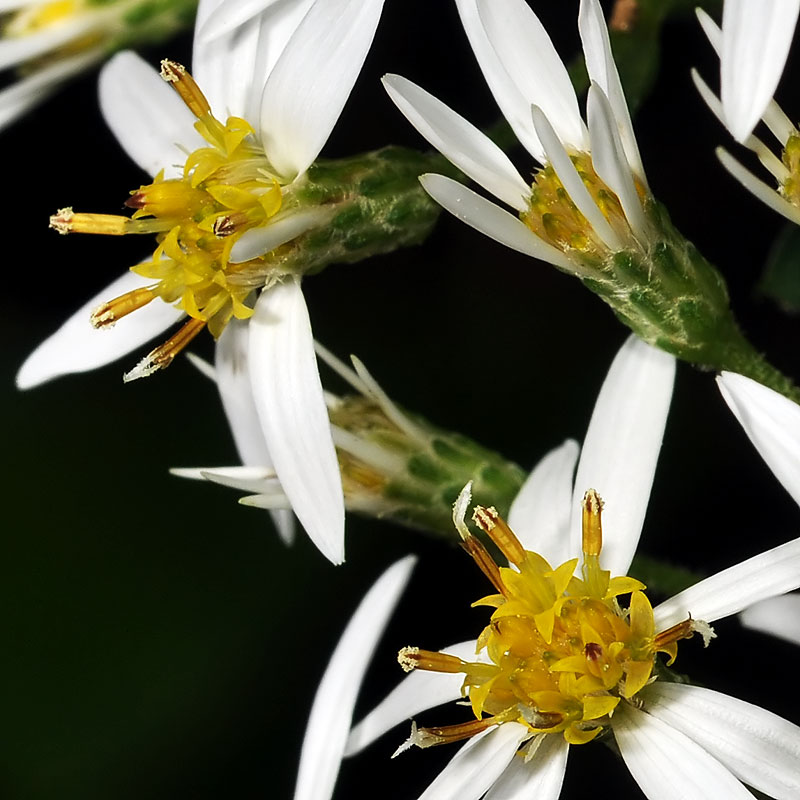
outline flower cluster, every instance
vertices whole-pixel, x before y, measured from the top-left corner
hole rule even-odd
[[[360,759],[401,758],[412,787],[414,764],[455,752],[420,797],[426,800],[505,800],[561,797],[569,759],[605,744],[650,800],[752,797],[748,788],[781,800],[800,797],[800,733],[789,699],[796,664],[772,648],[800,643],[800,539],[787,535],[722,571],[703,554],[750,546],[720,514],[695,521],[687,491],[669,497],[670,522],[650,501],[680,361],[701,369],[679,386],[678,414],[686,413],[688,392],[703,380],[724,413],[710,422],[700,409],[684,437],[689,488],[708,505],[736,506],[731,492],[710,490],[712,471],[738,470],[737,422],[781,487],[800,506],[800,388],[762,353],[763,330],[748,337],[734,317],[726,279],[677,228],[656,193],[665,162],[652,162],[634,133],[634,110],[656,77],[664,22],[685,12],[681,1],[580,0],[576,15],[582,57],[564,62],[532,0],[454,0],[450,22],[459,21],[503,119],[485,132],[412,80],[391,72],[372,85],[384,108],[349,102],[348,120],[400,113],[433,149],[389,145],[354,154],[331,137],[365,63],[390,0],[199,0],[190,66],[166,57],[157,66],[125,47],[165,39],[194,13],[195,0],[10,0],[5,5],[0,62],[16,74],[0,95],[0,127],[12,121],[81,70],[99,63],[100,111],[121,146],[147,177],[126,184],[123,206],[100,212],[63,204],[50,218],[50,235],[92,234],[150,241],[122,274],[87,301],[25,358],[15,378],[19,390],[96,369],[148,347],[122,376],[143,398],[167,367],[186,358],[215,385],[240,463],[170,470],[200,482],[174,490],[202,498],[202,525],[235,541],[246,516],[231,508],[215,521],[207,481],[242,492],[240,504],[266,510],[283,543],[293,546],[298,522],[318,551],[278,550],[259,590],[295,628],[296,639],[270,631],[270,670],[320,663],[314,623],[344,600],[314,586],[314,568],[345,562],[345,520],[360,514],[377,531],[391,523],[456,544],[470,557],[491,589],[471,604],[482,617],[467,640],[442,648],[419,639],[389,643],[406,677],[354,726],[357,695],[405,587],[418,557],[396,560],[364,594],[318,682],[300,758],[295,800],[330,800],[342,764],[410,720],[411,735]],[[773,100],[795,36],[800,0],[725,0],[720,27],[702,7],[695,14],[719,61],[719,92],[692,72],[700,97],[730,132],[774,177],[770,187],[722,147],[716,152],[724,167],[772,210],[800,225],[800,131]],[[420,252],[445,260],[466,230],[447,221],[427,251],[402,249],[425,242],[443,209],[495,243],[568,274],[601,298],[628,332],[603,381],[582,446],[567,438],[527,473],[515,462],[530,455],[518,408],[542,430],[559,436],[598,363],[602,331],[570,306],[569,330],[582,344],[568,364],[580,389],[569,393],[538,365],[562,343],[563,331],[512,345],[503,336],[517,290],[484,262],[439,281]],[[203,453],[224,421],[207,402],[208,380],[158,407],[145,435],[120,415],[109,450],[118,457],[130,428],[153,449],[172,428],[182,428]],[[408,289],[412,298],[395,315],[366,303],[377,331],[372,342],[352,317],[353,299],[338,281],[343,263],[372,290]],[[775,681],[774,713],[726,692],[743,658],[715,667],[716,650],[739,635],[738,653],[755,655],[758,689]],[[284,675],[266,680],[282,737],[305,703]],[[323,341],[359,330],[354,349],[369,351],[382,386],[355,355],[346,364],[314,339],[309,307]],[[453,549],[440,550],[435,585],[414,593],[427,612],[451,594]],[[423,356],[394,353],[413,329],[440,358],[434,377],[422,378]],[[421,376],[417,402],[446,395],[440,425],[394,398],[416,397],[407,376]],[[492,449],[453,429],[460,418],[495,424]],[[359,563],[381,538],[352,536]],[[778,155],[753,132],[762,121],[779,142]],[[709,430],[726,424],[723,454]],[[182,384],[179,368],[155,383]],[[766,539],[770,501],[758,518]],[[318,285],[329,314],[317,315]],[[192,350],[213,347],[213,364]],[[548,415],[526,409],[546,399]]]

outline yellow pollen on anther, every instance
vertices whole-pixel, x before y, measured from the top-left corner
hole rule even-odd
[[[472,536],[463,524],[461,504],[456,518],[465,548],[499,591],[473,604],[494,608],[489,623],[477,639],[476,653],[485,653],[481,660],[465,661],[453,655],[405,647],[398,656],[403,668],[464,674],[463,694],[468,698],[475,717],[474,722],[436,728],[415,729],[408,743],[423,746],[469,737],[488,726],[513,720],[527,727],[531,734],[560,734],[571,744],[583,744],[596,738],[610,723],[620,703],[637,703],[637,693],[654,678],[655,657],[661,651],[673,662],[678,641],[700,631],[706,640],[714,635],[708,625],[689,619],[663,632],[656,631],[652,607],[641,582],[627,576],[613,577],[601,568],[603,500],[590,488],[583,501],[583,559],[577,575],[578,558],[553,567],[539,554],[524,549],[516,536],[493,508],[477,507],[473,519],[509,559],[511,566],[487,565],[488,551],[471,546]],[[623,595],[631,595],[626,607],[619,602]],[[424,745],[414,739],[424,735]]]
[[[266,224],[292,200],[288,199],[278,175],[270,164],[249,123],[235,116],[223,123],[214,117],[203,93],[186,69],[175,61],[162,61],[162,74],[196,116],[195,127],[207,144],[188,155],[180,177],[165,179],[162,171],[151,183],[132,191],[125,205],[134,211],[131,216],[77,213],[71,208],[60,209],[49,222],[58,233],[93,233],[109,235],[155,234],[156,246],[151,259],[130,268],[150,282],[147,287],[108,301],[93,316],[94,325],[107,325],[156,297],[184,311],[192,320],[159,348],[152,351],[128,378],[144,376],[167,366],[187,343],[205,326],[217,339],[231,318],[245,319],[253,315],[252,294],[287,276],[278,259],[268,253],[242,262],[231,262],[232,249],[246,232]]]

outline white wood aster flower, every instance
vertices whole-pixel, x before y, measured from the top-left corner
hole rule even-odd
[[[222,254],[234,275],[221,290],[217,278],[202,283],[206,296],[192,287],[194,264],[183,265],[182,258],[209,258],[166,236],[150,261],[126,273],[91,299],[25,361],[16,378],[19,388],[28,388],[61,375],[94,369],[133,351],[190,313],[192,319],[164,345],[154,351],[126,377],[138,378],[165,364],[206,323],[218,335],[217,370],[231,382],[250,384],[248,415],[257,417],[271,463],[297,516],[318,548],[335,564],[344,558],[344,512],[341,483],[314,351],[310,324],[298,274],[268,275],[258,284],[236,285],[236,265],[259,262],[260,257],[325,221],[325,210],[281,208],[281,200],[316,159],[340,113],[364,61],[382,10],[383,0],[260,0],[247,3],[207,0],[199,5],[194,47],[194,81],[177,65],[167,63],[162,74],[179,89],[176,94],[155,71],[131,52],[120,53],[101,71],[100,100],[106,121],[134,161],[156,179],[133,196],[131,202],[148,214],[146,191],[169,208],[170,197],[158,193],[177,184],[182,198],[193,195],[198,169],[216,165],[224,153],[234,153],[230,172],[255,161],[262,165],[244,189],[225,184],[215,190],[233,210],[222,222],[240,218],[262,220],[233,235],[219,230],[216,216],[212,235],[233,245]],[[153,288],[168,257],[176,272]],[[68,226],[79,216],[66,209],[53,224]],[[89,322],[93,312],[94,325],[116,322],[113,329],[98,333]],[[246,325],[225,327],[231,317],[248,320]],[[102,215],[85,215],[94,227]],[[149,225],[135,215],[130,225]],[[253,308],[247,296],[258,293]],[[182,183],[163,182],[183,176]],[[175,297],[173,283],[183,287]],[[247,452],[246,463],[257,457]]]
[[[496,706],[485,713],[506,714],[505,720],[473,720],[474,734],[420,797],[503,800],[532,797],[542,800],[559,797],[570,748],[592,736],[593,727],[609,728],[630,771],[648,798],[749,798],[744,783],[777,798],[795,798],[800,790],[800,728],[766,710],[709,689],[646,679],[629,698],[624,690],[635,671],[629,659],[614,702],[599,703],[601,690],[584,698],[584,718],[565,731],[563,716],[531,708],[522,714],[514,705],[499,713]],[[499,527],[494,535],[507,556],[520,546],[543,555],[549,564],[575,567],[575,561],[564,561],[583,548],[585,563],[590,559],[585,537],[581,546],[577,501],[586,485],[596,485],[605,502],[602,566],[618,576],[625,573],[637,545],[665,423],[674,373],[674,360],[634,339],[628,341],[614,362],[597,401],[573,483],[578,446],[571,440],[549,454],[535,469],[513,506],[508,521],[520,539],[506,537]],[[761,554],[694,585],[652,610],[652,625],[663,645],[674,631],[678,639],[694,630],[711,637],[709,623],[800,586],[800,539]],[[437,654],[408,648],[400,653],[416,669],[351,732],[346,754],[355,754],[397,724],[422,711],[461,698],[465,682],[472,703],[500,703],[501,695],[492,700],[473,679],[484,669],[493,669],[492,634],[484,632],[476,647],[490,647],[476,656],[475,640],[457,644]],[[429,744],[449,737],[449,728],[413,729],[410,743]],[[595,643],[580,656],[595,663],[605,656]],[[469,496],[464,492],[453,514],[460,526]],[[559,661],[558,670],[578,669],[578,655]],[[639,626],[639,600],[626,625]],[[513,570],[500,569],[501,582],[509,586]],[[591,704],[605,708],[603,717],[585,712]],[[444,665],[449,674],[423,671]],[[330,794],[321,792],[308,796],[321,800]],[[555,581],[562,568],[548,574]]]
[[[456,0],[460,17],[479,65],[502,112],[526,150],[544,166],[529,186],[505,155],[485,134],[433,96],[401,76],[387,75],[383,82],[393,101],[419,132],[457,167],[502,202],[517,211],[516,216],[446,176],[431,174],[420,177],[425,189],[440,204],[464,222],[509,247],[548,262],[569,273],[584,276],[611,253],[625,249],[640,251],[646,249],[652,229],[642,204],[649,191],[620,80],[612,56],[603,13],[598,0],[581,0],[578,23],[591,84],[587,102],[587,124],[583,121],[569,76],[545,29],[524,0]],[[560,199],[564,190],[569,199]]]

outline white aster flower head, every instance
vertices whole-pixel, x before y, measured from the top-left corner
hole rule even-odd
[[[195,0],[178,0],[158,6],[143,0],[108,0],[104,2],[89,0],[5,0],[1,5],[4,17],[0,42],[0,69],[16,68],[20,79],[0,92],[0,128],[5,127],[45,99],[69,79],[105,59],[115,50],[176,32],[186,27],[196,5]]]
[[[473,519],[490,536],[510,565],[501,567],[470,532],[463,516],[469,503],[468,486],[454,507],[454,519],[469,551],[495,589],[477,604],[493,607],[491,622],[476,641],[463,642],[438,652],[404,648],[400,662],[413,672],[352,731],[347,753],[354,754],[396,724],[424,710],[466,696],[473,711],[473,720],[435,728],[414,728],[407,745],[429,746],[469,738],[421,797],[469,799],[519,797],[558,798],[570,749],[604,734],[613,736],[627,766],[648,798],[751,797],[743,782],[780,799],[796,797],[800,787],[800,728],[758,707],[707,689],[659,680],[658,651],[674,660],[679,640],[699,632],[707,644],[713,633],[709,623],[800,585],[800,540],[796,540],[708,578],[654,608],[648,602],[643,584],[625,575],[638,542],[671,394],[674,364],[671,358],[632,339],[617,356],[597,401],[573,483],[578,446],[570,441],[548,455],[535,469],[511,509],[508,524],[491,509],[478,508]],[[603,487],[588,493],[582,507],[577,504],[586,486]],[[621,607],[618,595],[631,593],[627,611]]]
[[[295,192],[329,136],[364,61],[380,16],[384,0],[263,0],[248,2],[208,0],[199,6],[194,53],[194,77],[177,63],[165,61],[160,75],[131,52],[120,53],[102,70],[99,97],[106,121],[133,159],[155,179],[130,195],[133,218],[61,212],[52,220],[56,229],[107,233],[154,232],[158,243],[151,259],[133,268],[91,300],[28,358],[17,376],[18,387],[27,388],[62,374],[89,370],[117,359],[188,316],[180,329],[125,376],[139,378],[167,365],[206,325],[219,340],[218,364],[252,386],[250,394],[277,475],[304,527],[333,562],[343,560],[343,505],[341,483],[316,362],[308,313],[300,286],[304,265],[291,265],[291,243],[296,237],[327,221],[326,210],[299,207]],[[249,323],[229,333],[229,321]],[[99,335],[88,321],[96,326],[114,329]]]
[[[421,134],[469,177],[516,212],[516,216],[445,176],[429,174],[421,177],[425,190],[451,213],[501,243],[585,278],[592,275],[615,253],[625,250],[643,253],[651,241],[651,223],[646,212],[649,193],[625,98],[610,48],[608,32],[598,0],[582,0],[578,22],[591,84],[587,102],[587,124],[583,120],[566,68],[541,23],[523,0],[456,0],[460,17],[480,66],[499,107],[528,153],[543,166],[528,185],[504,153],[473,125],[424,90],[398,75],[385,76],[384,85],[395,103]]]
[[[786,58],[800,7],[800,0],[779,0],[760,3],[727,0],[724,7],[722,30],[703,9],[697,9],[697,16],[704,31],[721,62],[721,100],[694,69],[692,75],[696,87],[709,108],[739,142],[754,153],[775,182],[771,185],[755,175],[724,148],[717,148],[717,155],[726,170],[759,200],[792,222],[800,225],[800,132],[772,97]],[[763,121],[779,146],[779,156],[752,131],[759,119]]]

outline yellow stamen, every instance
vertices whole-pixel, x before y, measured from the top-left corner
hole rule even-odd
[[[486,508],[482,506],[476,506],[473,516],[473,520],[493,541],[510,563],[517,565],[521,564],[525,556],[525,550],[513,532],[499,515],[494,507]]]
[[[90,320],[92,325],[96,328],[112,326],[118,320],[147,304],[155,298],[155,294],[148,288],[138,288],[103,304],[93,311]]]
[[[203,320],[191,319],[163,344],[153,350],[132,370],[123,376],[123,381],[128,382],[148,376],[154,372],[167,367],[173,360],[197,335],[207,325]]]
[[[448,654],[425,650],[415,647],[405,647],[398,652],[398,662],[406,673],[418,669],[446,673],[456,673],[461,672],[465,663],[459,658]]]
[[[168,59],[164,59],[161,63],[161,77],[173,87],[187,106],[197,118],[201,118],[210,113],[210,105],[195,81],[182,64]]]

